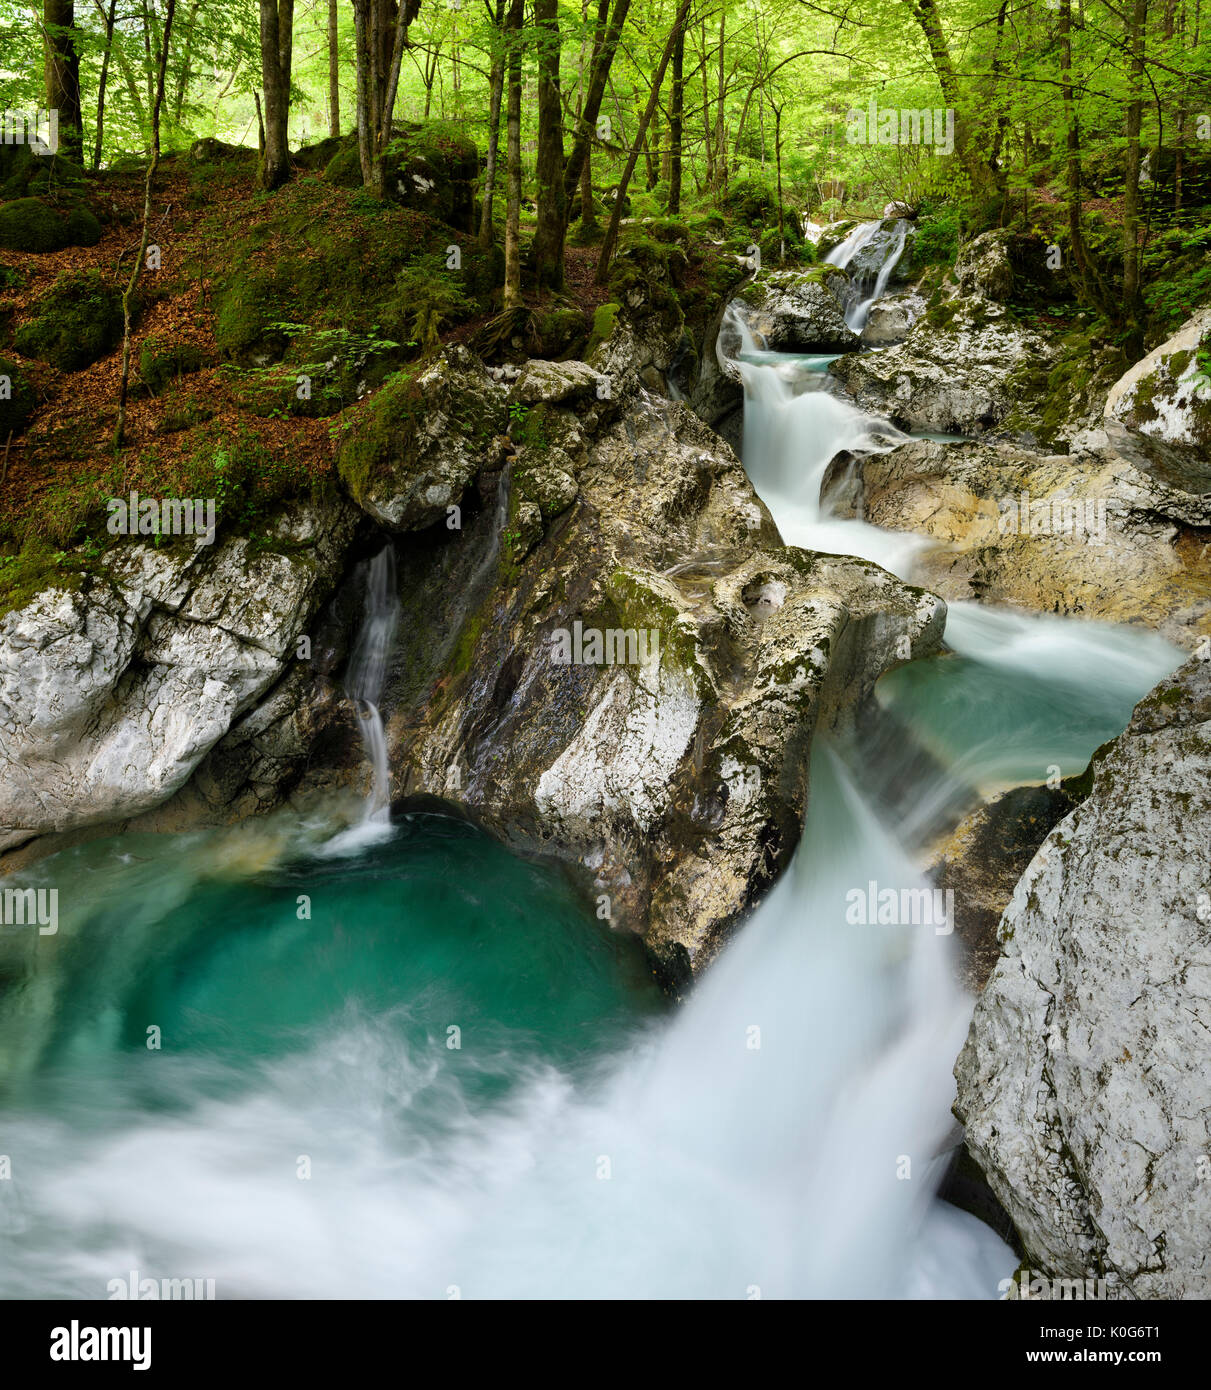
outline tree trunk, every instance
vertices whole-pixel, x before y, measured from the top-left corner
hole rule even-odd
[[[391,139],[392,120],[403,53],[408,44],[407,30],[419,10],[420,0],[404,0],[397,6],[394,0],[353,0],[357,73],[357,123],[359,156],[364,184],[379,200],[384,198],[386,187],[384,156]]]
[[[507,200],[505,246],[505,278],[503,307],[506,312],[522,307],[520,260],[521,147],[522,35],[524,16],[524,0],[511,0],[507,24],[508,40],[507,63],[507,110],[506,117],[507,139]]]
[[[279,187],[289,178],[290,168],[288,137],[289,103],[292,59],[293,0],[260,0],[260,44],[264,98],[265,144],[257,181],[262,189],[271,190]]]
[[[75,37],[74,0],[44,0],[44,77],[47,108],[58,113],[59,146],[70,159],[83,162],[83,138],[80,81],[80,59]]]
[[[565,167],[564,178],[565,197],[569,200],[574,196],[581,177],[582,167],[587,158],[614,56],[620,40],[622,27],[630,7],[630,0],[615,0],[613,14],[607,18],[610,0],[599,0],[597,27],[589,81],[575,139]]]
[[[97,114],[94,151],[92,165],[94,171],[100,170],[102,156],[105,108],[105,99],[109,64],[112,48],[116,6],[117,0],[111,0],[106,18],[105,43],[98,83]]]
[[[497,0],[493,23],[495,28],[494,49],[490,77],[490,102],[488,143],[484,175],[479,241],[484,250],[490,250],[494,242],[493,211],[496,171],[499,143],[500,118],[505,72],[505,36],[503,29],[505,10],[505,0]]]
[[[124,327],[118,409],[114,441],[115,451],[123,444],[126,406],[128,397],[133,299],[148,250],[153,182],[160,158],[160,115],[164,95],[166,71],[176,0],[166,0],[166,11],[158,63],[158,72],[152,107],[151,122],[152,152],[145,178],[144,203],[140,246],[131,275],[122,298]]]
[[[536,286],[561,291],[564,283],[564,247],[567,219],[567,198],[564,185],[564,162],[560,81],[560,36],[558,24],[558,0],[534,0],[534,17],[539,47],[538,59],[537,222],[534,244]]]
[[[720,13],[718,68],[718,78],[715,139],[716,145],[715,171],[717,188],[722,189],[726,187],[727,177],[725,119],[725,99],[726,95],[725,74],[725,32],[726,6],[721,6]]]
[[[628,157],[618,188],[610,221],[599,257],[595,278],[597,284],[603,286],[608,282],[609,268],[617,241],[627,189],[645,139],[647,130],[657,103],[662,82],[678,37],[683,31],[693,0],[682,0],[652,82],[651,93]]]
[[[942,23],[933,0],[912,0],[914,13],[927,41],[941,92],[947,107],[954,113],[955,133],[955,152],[977,195],[989,191],[990,171],[986,163],[973,154],[969,144],[969,134],[963,112],[959,84]]]
[[[328,61],[329,132],[332,139],[340,136],[339,49],[338,44],[338,0],[328,0],[328,23],[327,27]]]
[[[667,210],[670,216],[679,216],[682,186],[682,158],[684,95],[684,32],[678,32],[672,58],[673,67],[670,118],[669,195]]]
[[[1125,45],[1132,56],[1129,71],[1130,97],[1125,112],[1126,155],[1125,168],[1126,183],[1123,200],[1123,309],[1130,336],[1127,348],[1130,357],[1142,356],[1144,306],[1142,296],[1140,268],[1139,185],[1142,157],[1141,136],[1148,0],[1131,0],[1131,7],[1125,13]]]

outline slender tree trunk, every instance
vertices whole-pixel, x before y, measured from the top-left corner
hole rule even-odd
[[[972,152],[969,142],[969,133],[963,111],[959,83],[946,36],[934,0],[910,0],[911,6],[928,44],[934,68],[946,106],[954,113],[955,131],[955,152],[976,193],[988,192],[990,180],[988,165]]]
[[[329,132],[332,139],[340,136],[339,46],[338,41],[338,0],[328,0],[328,21],[327,28],[328,62]]]
[[[1066,135],[1066,193],[1068,229],[1074,263],[1085,294],[1098,307],[1104,310],[1109,307],[1100,277],[1091,262],[1083,235],[1081,147],[1079,116],[1076,109],[1072,76],[1071,19],[1071,0],[1059,0],[1058,45],[1059,66],[1061,75],[1061,97],[1065,115]]]
[[[1125,39],[1131,58],[1129,71],[1130,97],[1125,112],[1126,153],[1123,207],[1123,308],[1131,335],[1128,346],[1131,357],[1142,355],[1144,309],[1142,295],[1140,268],[1139,185],[1142,160],[1141,136],[1148,0],[1132,0],[1125,19]]]
[[[92,165],[94,171],[99,170],[102,158],[106,92],[108,71],[112,48],[116,6],[117,0],[111,0],[106,17],[105,43],[98,82],[97,115],[94,151]]]
[[[271,190],[281,186],[289,178],[290,166],[288,139],[289,101],[292,62],[293,0],[260,0],[260,43],[264,100],[265,143],[258,181],[261,188]]]
[[[726,6],[721,6],[720,13],[717,102],[716,107],[716,130],[715,134],[716,148],[715,170],[718,189],[726,188],[727,176],[725,118],[726,76],[725,61],[726,57],[725,36]]]
[[[357,67],[357,122],[359,155],[364,185],[382,200],[386,191],[384,156],[391,139],[392,121],[404,48],[408,46],[407,29],[419,10],[420,0],[378,0],[353,0]]]
[[[684,96],[684,31],[678,31],[672,58],[673,67],[670,118],[669,193],[667,212],[672,216],[679,216],[682,190],[682,159]]]
[[[504,310],[508,312],[522,307],[520,260],[521,147],[522,39],[524,16],[524,0],[511,0],[508,19],[506,143],[507,177],[507,206],[506,210]]]
[[[626,192],[658,100],[660,88],[679,34],[683,31],[693,0],[682,0],[652,83],[651,93],[619,184],[610,221],[599,257],[595,279],[597,284],[603,286],[608,282],[609,268],[617,242]]]
[[[138,126],[142,129],[146,121],[144,104],[140,95],[139,88],[129,64],[126,59],[122,45],[111,46],[112,56],[116,61],[136,116]],[[106,12],[100,0],[92,0],[93,7],[103,24],[106,23]]]
[[[505,68],[505,36],[503,29],[505,10],[505,0],[497,0],[494,18],[494,48],[490,77],[490,104],[487,153],[485,167],[479,237],[480,244],[486,250],[490,250],[494,243],[493,210]]]
[[[186,32],[185,44],[176,87],[176,94],[173,106],[173,119],[175,125],[180,126],[185,98],[191,76],[191,66],[193,46],[198,14],[202,0],[193,0]]]
[[[157,76],[152,108],[151,122],[152,152],[145,178],[144,203],[140,245],[131,275],[122,298],[124,328],[118,410],[114,441],[115,450],[122,448],[129,381],[133,300],[147,253],[149,241],[152,189],[160,158],[160,116],[164,95],[166,71],[176,0],[166,0],[166,14],[161,37]]]
[[[83,162],[83,138],[80,81],[80,59],[75,37],[74,0],[44,0],[44,80],[47,108],[57,113],[60,149],[71,159]]]
[[[564,248],[567,220],[567,196],[565,192],[560,73],[560,34],[558,24],[558,0],[534,0],[534,13],[538,45],[538,73],[537,223],[534,244],[535,275],[537,286],[561,291],[564,283]]]
[[[630,7],[630,0],[615,0],[613,13],[609,16],[609,0],[599,0],[597,29],[588,85],[575,139],[565,166],[564,179],[565,194],[570,202],[580,181],[582,166],[587,158],[614,57],[620,40],[622,27]]]

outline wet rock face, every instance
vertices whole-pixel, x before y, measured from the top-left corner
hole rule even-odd
[[[160,551],[135,542],[107,553],[106,568],[78,591],[49,590],[0,622],[0,851],[41,835],[122,820],[150,809],[174,795],[237,719],[273,687],[295,656],[295,642],[341,571],[344,551],[357,521],[353,509],[339,501],[321,511],[298,507],[280,519],[277,534],[284,550],[253,553],[241,537],[208,549]]]
[[[1211,306],[1192,317],[1177,333],[1137,363],[1110,388],[1105,407],[1106,421],[1122,423],[1164,443],[1191,450],[1205,460],[1211,447],[1211,375],[1199,363],[1198,352],[1211,346]]]
[[[603,915],[616,927],[641,933],[663,978],[675,987],[702,967],[789,860],[803,823],[809,741],[818,724],[837,722],[888,665],[939,645],[944,605],[864,562],[810,555],[784,547],[737,459],[685,406],[654,397],[625,377],[599,395],[600,370],[577,363],[534,363],[510,387],[510,441],[499,471],[480,478],[472,491],[485,501],[466,535],[429,526],[400,548],[404,643],[385,700],[395,796],[453,802],[512,845],[556,855],[579,866]]]
[[[942,314],[932,311],[915,323],[903,341],[879,351],[845,355],[829,366],[862,408],[905,427],[960,434],[981,434],[1005,418],[1017,402],[1005,379],[1018,365],[1048,361],[1055,351],[1038,334],[1009,320],[1001,306],[978,299],[949,301]]]
[[[1205,1082],[1211,1062],[1211,898],[1206,847],[1211,843],[1211,662],[1195,658],[1141,702],[1126,732],[1095,762],[1090,797],[1050,832],[1015,891],[1000,926],[1003,955],[977,1005],[967,1043],[957,1063],[957,1113],[967,1126],[967,1142],[1022,1237],[1031,1266],[1060,1276],[1107,1278],[1110,1296],[1145,1298],[1211,1297],[1211,1099]]]
[[[776,271],[760,275],[745,288],[735,303],[750,330],[772,352],[845,352],[858,346],[859,338],[845,323],[842,305],[830,287],[830,282],[845,283],[845,273],[830,267],[817,267],[804,271]]]
[[[1156,444],[1116,427],[1079,436],[1070,455],[1041,455],[1008,443],[943,444],[921,439],[861,461],[834,501],[841,514],[862,516],[878,526],[930,536],[936,544],[920,553],[914,577],[950,601],[970,598],[1107,621],[1146,623],[1188,650],[1211,631],[1211,594],[1206,580],[1211,543],[1211,490],[1198,492],[1199,478]]]

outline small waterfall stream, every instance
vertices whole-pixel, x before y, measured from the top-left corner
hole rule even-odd
[[[897,219],[889,230],[879,221],[862,223],[825,257],[826,263],[852,271],[842,297],[845,320],[850,329],[860,334],[865,327],[872,307],[884,294],[905,247],[909,224],[903,219]]]

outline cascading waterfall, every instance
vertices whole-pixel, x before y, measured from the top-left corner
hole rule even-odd
[[[366,601],[364,618],[349,661],[345,684],[347,694],[357,712],[361,733],[372,771],[372,781],[363,816],[363,825],[383,827],[390,823],[390,782],[385,732],[378,704],[382,694],[400,613],[394,550],[388,543],[370,562],[366,571]]]
[[[38,872],[90,873],[88,905],[0,975],[28,983],[0,999],[0,1058],[13,1058],[3,1116],[5,1144],[22,1181],[0,1183],[0,1295],[102,1297],[107,1280],[128,1276],[214,1278],[220,1296],[511,1297],[995,1297],[1017,1259],[988,1227],[934,1197],[949,1141],[952,1068],[972,1007],[955,982],[954,941],[944,926],[865,921],[872,886],[916,895],[928,889],[901,833],[872,811],[872,787],[911,769],[904,741],[878,751],[816,745],[806,832],[790,868],[677,1013],[661,1013],[625,939],[603,936],[563,888],[465,828],[434,818],[403,818],[396,839],[358,843],[358,856],[326,857],[304,821],[276,835],[241,826],[244,871],[221,832],[79,845]],[[1004,711],[1000,735],[1042,781],[1039,708],[1070,712],[1070,761],[1086,758],[1179,654],[1160,641],[1115,630],[955,605],[948,630],[959,655],[899,668],[915,685],[896,696],[903,717],[945,706],[949,690],[978,691]],[[810,360],[755,354],[749,338],[739,361],[746,392],[745,463],[788,542],[872,558],[907,573],[913,540],[823,515],[818,489],[832,456],[893,447],[900,434],[834,395]],[[375,779],[367,815],[386,820],[386,767],[377,709],[396,621],[391,550],[370,565],[366,619],[349,667],[349,696],[362,704]],[[142,1047],[146,1022],[161,1021],[174,1047],[155,1055]],[[937,756],[956,769],[967,754],[940,731]],[[301,891],[315,907],[305,922],[294,911]]]
[[[897,219],[891,228],[885,231],[880,220],[861,224],[825,257],[826,263],[845,269],[854,268],[842,295],[842,305],[847,326],[859,335],[865,327],[872,307],[883,295],[906,244],[908,225],[904,219]]]

